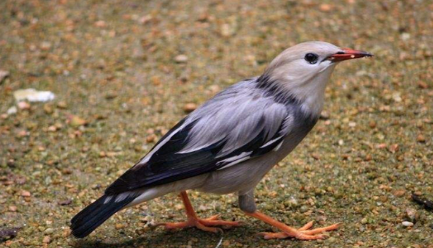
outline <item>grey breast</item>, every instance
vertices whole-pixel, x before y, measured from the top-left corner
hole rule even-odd
[[[302,111],[300,104],[296,101],[288,101],[285,105],[287,114],[286,121],[287,129],[289,130],[280,144],[267,154],[240,163],[225,169],[212,172],[209,175],[202,186],[198,190],[209,193],[224,194],[236,192],[246,192],[255,187],[270,169],[276,164],[286,157],[304,138],[307,135],[317,122],[318,118]]]

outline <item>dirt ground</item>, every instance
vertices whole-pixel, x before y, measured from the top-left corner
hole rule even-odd
[[[312,0],[208,1],[137,1],[2,0],[0,4],[0,74],[8,72],[8,76],[0,77],[0,230],[19,229],[16,237],[0,237],[0,247],[219,247],[247,247],[404,247],[421,248],[433,243],[433,213],[411,200],[412,192],[433,201],[433,79],[433,1],[363,1],[359,0],[317,1]],[[172,232],[150,227],[152,223],[163,221],[181,221],[184,217],[181,202],[174,193],[117,214],[82,241],[70,236],[68,225],[72,216],[99,196],[108,185],[148,151],[160,137],[188,112],[224,88],[242,79],[261,74],[268,63],[284,49],[300,41],[322,40],[344,47],[366,50],[374,54],[375,58],[346,62],[337,67],[327,91],[323,118],[295,151],[269,173],[257,188],[256,201],[263,212],[292,226],[301,226],[312,219],[319,226],[342,222],[341,228],[327,234],[329,238],[320,241],[268,240],[255,236],[257,232],[273,230],[268,225],[247,217],[238,209],[236,195],[220,196],[191,192],[191,199],[201,217],[219,213],[223,219],[243,220],[246,224],[219,234],[205,233],[196,229]],[[57,97],[48,103],[16,103],[13,94],[16,90],[29,88],[53,92]]]

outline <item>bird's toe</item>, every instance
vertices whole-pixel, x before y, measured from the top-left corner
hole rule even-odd
[[[213,232],[216,233],[221,231],[221,229],[219,228],[215,228],[215,226],[221,226],[221,228],[226,229],[241,225],[241,222],[235,221],[229,221],[219,220],[219,215],[215,215],[205,219],[193,218],[183,222],[167,223],[160,223],[153,225],[156,226],[162,226],[166,229],[168,230],[181,229],[191,227],[195,227],[201,230],[209,232]]]
[[[290,227],[286,226],[281,229],[282,232],[262,232],[257,235],[261,236],[266,239],[278,239],[293,238],[301,240],[312,240],[323,239],[327,237],[322,233],[334,230],[338,228],[340,224],[335,224],[328,226],[320,228],[310,229],[313,225],[313,221],[306,223],[303,227],[298,229],[294,229]]]

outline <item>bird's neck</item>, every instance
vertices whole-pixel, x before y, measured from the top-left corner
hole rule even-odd
[[[316,84],[314,82],[310,82],[294,88],[290,89],[291,94],[292,94],[299,100],[301,108],[304,112],[309,113],[313,116],[319,116],[323,109],[324,103],[326,83],[327,82]]]
[[[278,102],[288,104],[295,103],[301,107],[302,111],[314,117],[318,117],[323,109],[326,86],[335,66],[331,66],[316,76],[310,78],[306,78],[304,82],[297,80],[294,82],[293,78],[289,76],[285,77],[273,78],[265,74],[257,79],[258,86],[266,90],[269,94],[273,95]]]

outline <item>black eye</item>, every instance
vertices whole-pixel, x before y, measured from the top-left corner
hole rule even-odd
[[[318,60],[318,55],[313,53],[307,53],[304,58],[308,63],[312,64],[316,64]]]

